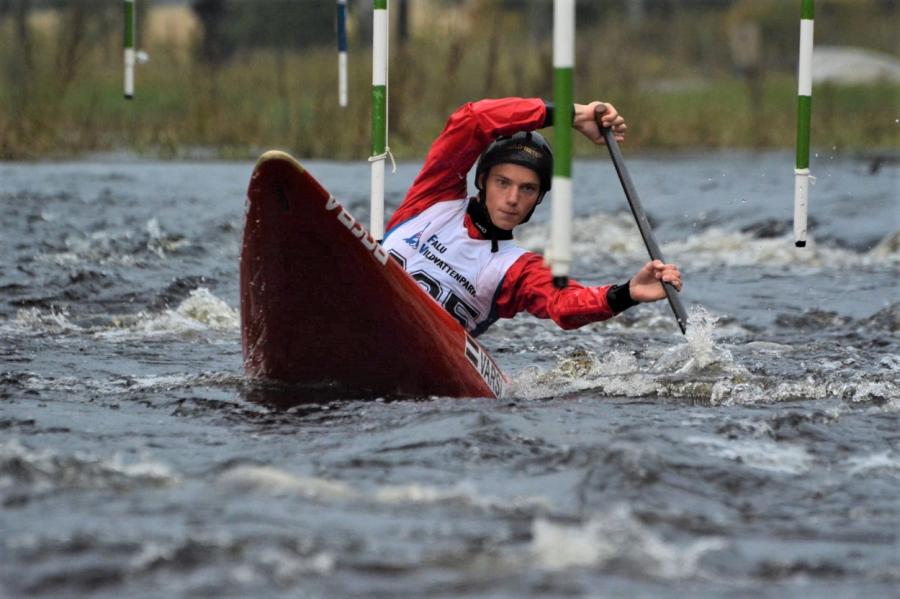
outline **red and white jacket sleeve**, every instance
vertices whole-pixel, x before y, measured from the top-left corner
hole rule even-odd
[[[623,288],[610,285],[595,287],[586,287],[570,279],[568,286],[561,290],[553,286],[551,270],[544,265],[542,256],[527,251],[508,270],[498,292],[495,304],[499,318],[510,318],[519,312],[526,311],[537,317],[551,319],[564,329],[574,329],[590,323],[608,319],[635,303],[627,293],[627,284]],[[613,289],[623,289],[618,294],[609,293]]]
[[[465,104],[450,116],[443,131],[433,144],[426,158],[424,165],[402,203],[393,214],[386,226],[387,231],[439,202],[462,199],[468,196],[467,175],[483,150],[499,135],[509,135],[522,130],[532,130],[545,126],[546,108],[542,99],[506,98],[502,99],[488,99]]]

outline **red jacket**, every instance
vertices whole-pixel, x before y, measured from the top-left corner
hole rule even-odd
[[[533,130],[544,126],[547,116],[545,103],[539,99],[508,98],[467,103],[451,115],[443,131],[433,144],[426,158],[424,165],[402,203],[394,213],[386,226],[387,231],[438,202],[463,199],[468,196],[467,175],[484,149],[499,135],[509,135],[522,130]],[[564,329],[571,329],[610,318],[616,313],[609,305],[607,294],[612,286],[586,287],[572,280],[564,290],[553,287],[551,271],[545,266],[543,256],[527,251],[508,270],[501,284],[495,303],[496,315],[507,319],[524,310],[538,317],[551,319]],[[465,221],[469,236],[490,242],[477,229],[467,215]]]

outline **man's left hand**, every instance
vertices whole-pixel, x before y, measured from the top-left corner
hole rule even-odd
[[[574,104],[574,110],[573,127],[597,145],[606,143],[600,131],[600,126],[611,127],[617,142],[624,141],[627,128],[625,121],[613,105],[607,102],[594,101],[588,104]],[[598,107],[600,114],[600,123],[597,122]]]

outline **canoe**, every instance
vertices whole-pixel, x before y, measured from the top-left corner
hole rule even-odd
[[[411,396],[502,397],[508,380],[485,349],[447,312],[419,286],[367,231],[298,161],[282,151],[268,151],[259,158],[250,181],[240,262],[240,293],[242,342],[245,371],[248,377],[312,386],[334,386],[355,396]]]

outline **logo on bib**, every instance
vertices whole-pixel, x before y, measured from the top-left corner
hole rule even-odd
[[[431,223],[429,222],[419,231],[413,235],[407,238],[403,239],[404,242],[414,249],[418,249],[421,237],[423,233]]]

